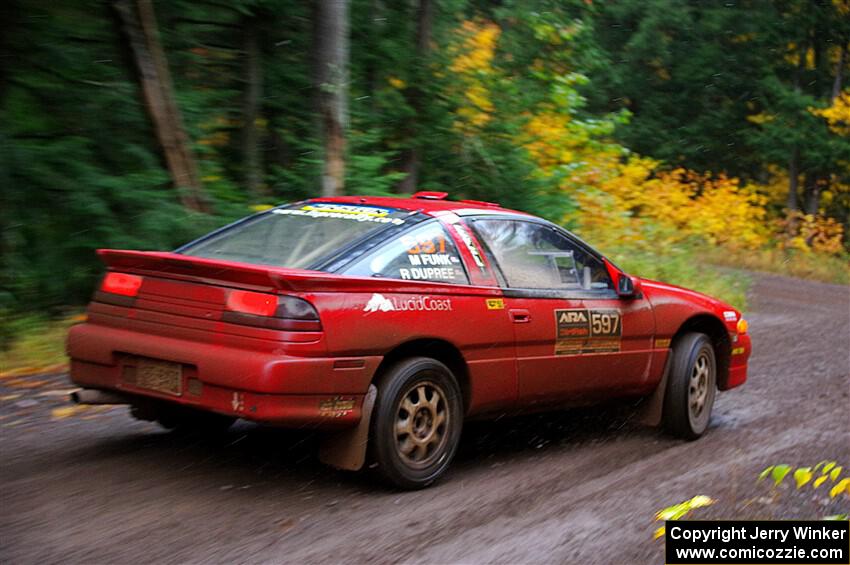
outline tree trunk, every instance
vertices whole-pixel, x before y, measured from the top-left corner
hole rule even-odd
[[[243,176],[247,192],[252,198],[256,199],[264,195],[261,186],[263,176],[260,146],[260,133],[256,122],[261,118],[263,81],[259,18],[252,16],[245,19],[243,23],[245,67],[244,79],[245,83],[242,118],[243,122],[241,136],[241,145]]]
[[[137,70],[143,97],[174,185],[178,190],[182,204],[188,209],[203,212],[210,211],[200,180],[197,167],[176,101],[165,55],[160,42],[153,7],[150,0],[115,0],[114,5],[121,20]]]
[[[419,137],[421,133],[420,123],[423,106],[422,102],[423,94],[421,87],[425,78],[428,52],[429,51],[433,18],[433,0],[419,0],[417,12],[416,43],[416,55],[413,62],[414,70],[412,74],[414,79],[407,91],[407,100],[415,114],[415,118],[412,122],[409,131],[409,147],[403,151],[400,170],[407,174],[398,184],[398,191],[402,193],[414,193],[418,184],[418,175],[421,157],[421,143]]]
[[[794,146],[791,157],[789,160],[789,184],[786,207],[793,212],[799,210],[798,196],[799,176],[800,172],[799,167],[800,152],[798,146]]]
[[[815,173],[807,172],[805,176],[804,185],[805,200],[804,205],[805,214],[817,215],[819,208],[820,196],[822,188],[821,176]]]
[[[323,152],[323,166],[321,183],[323,196],[341,195],[344,190],[345,166],[346,132],[348,119],[348,99],[349,21],[348,0],[314,0],[313,8],[314,20],[313,46],[314,56],[314,92],[319,121],[318,125]]]
[[[831,100],[834,100],[840,96],[842,90],[843,74],[846,59],[847,47],[848,47],[846,43],[840,47],[839,58],[836,67],[835,77],[831,93]]]
[[[789,160],[789,185],[787,199],[787,208],[792,211],[799,210],[798,194],[800,167],[800,150],[799,146],[795,141]],[[803,43],[798,50],[798,62],[793,75],[793,87],[795,91],[799,93],[801,89],[800,85],[801,75],[805,67],[807,48],[806,43]]]

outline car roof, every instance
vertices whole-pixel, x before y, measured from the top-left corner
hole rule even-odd
[[[311,202],[323,202],[344,204],[367,205],[394,208],[432,215],[449,212],[459,215],[486,214],[512,214],[526,216],[531,216],[524,212],[504,208],[495,203],[472,200],[448,200],[446,193],[419,192],[408,197],[360,196],[323,197],[310,199]]]

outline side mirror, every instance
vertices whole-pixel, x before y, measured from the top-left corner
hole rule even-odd
[[[617,282],[617,293],[620,298],[632,298],[638,295],[639,281],[624,273],[620,273]]]
[[[617,295],[621,298],[630,298],[635,295],[635,284],[631,277],[622,272],[617,279]]]
[[[614,283],[618,297],[623,299],[634,298],[641,294],[641,286],[640,281],[637,277],[633,277],[623,272],[618,269],[606,259],[603,260]]]

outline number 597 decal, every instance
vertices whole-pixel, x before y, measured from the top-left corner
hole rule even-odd
[[[566,310],[555,310],[556,328],[555,355],[572,355],[588,353],[615,352],[620,350],[622,327],[621,315],[619,311],[614,310],[564,309]]]
[[[620,319],[620,314],[616,311],[598,311],[590,310],[591,336],[621,336]]]

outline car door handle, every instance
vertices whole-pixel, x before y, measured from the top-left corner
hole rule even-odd
[[[510,309],[509,312],[511,320],[515,323],[526,323],[530,322],[531,317],[529,311],[524,309]]]

